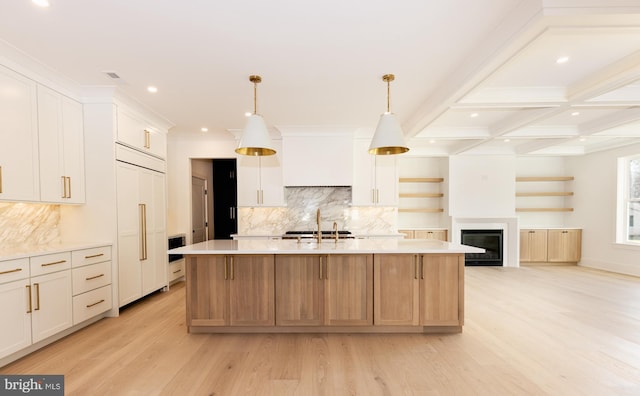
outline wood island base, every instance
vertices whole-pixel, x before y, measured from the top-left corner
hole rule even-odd
[[[293,254],[186,254],[186,301],[187,327],[190,333],[460,333],[464,322],[464,253],[384,253],[363,254],[324,253],[310,252]]]

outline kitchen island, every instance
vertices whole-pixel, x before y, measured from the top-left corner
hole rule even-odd
[[[171,250],[170,254],[184,254],[186,259],[186,310],[188,331],[195,333],[264,333],[311,332],[394,333],[461,332],[464,321],[464,253],[477,253],[485,250],[436,240],[404,240],[395,239],[356,239],[312,241],[280,240],[212,240]]]

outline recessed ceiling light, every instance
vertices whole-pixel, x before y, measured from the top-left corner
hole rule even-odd
[[[557,57],[556,63],[561,64],[568,62],[569,58],[568,56],[563,56],[558,58]]]
[[[432,144],[436,143],[436,140],[432,139],[431,140],[430,138],[429,143]]]
[[[508,139],[504,139],[504,142],[510,142],[510,139],[506,138]]]
[[[473,113],[469,115],[471,116],[469,117],[474,118],[479,116],[479,113]]]
[[[203,132],[207,132],[208,130],[208,128],[204,127],[202,127],[201,130]]]
[[[147,88],[148,92],[152,93],[156,93],[158,92],[158,88],[154,86],[148,86]]]
[[[50,4],[49,0],[31,0],[33,1],[31,2],[40,7],[49,7],[50,5]]]
[[[247,117],[251,116],[253,113],[251,112],[246,112],[243,114]]]
[[[580,143],[581,142],[585,142],[587,139],[584,137],[580,137],[582,138],[579,138]]]
[[[573,112],[572,111],[571,116],[576,116],[580,115],[580,112],[576,111],[577,112]]]

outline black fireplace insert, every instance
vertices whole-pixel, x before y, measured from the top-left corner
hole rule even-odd
[[[482,230],[473,230],[461,230],[461,243],[465,245],[477,247],[485,249],[485,253],[465,253],[465,266],[503,266],[503,231],[498,229]]]

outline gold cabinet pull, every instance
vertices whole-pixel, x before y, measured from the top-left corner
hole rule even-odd
[[[228,280],[228,256],[225,256],[224,263],[224,279],[227,280]]]
[[[146,204],[139,204],[140,222],[140,252],[139,258],[142,262],[147,259],[147,250],[146,227]]]
[[[323,275],[322,260],[322,256],[319,256],[319,279],[321,280],[323,279]]]
[[[106,300],[102,299],[94,303],[86,305],[86,308],[90,308],[104,302]]]
[[[234,280],[235,276],[234,272],[234,258],[232,255],[230,258],[230,276],[231,280]]]
[[[9,274],[9,273],[13,273],[17,272],[22,271],[22,268],[18,268],[10,270],[0,272],[0,275]]]
[[[422,255],[420,255],[420,279],[424,279],[424,256]]]
[[[105,276],[104,272],[103,274],[95,275],[97,276],[86,277],[85,280],[87,280],[87,281],[99,278]]]
[[[26,285],[26,286],[28,293],[28,308],[27,313],[31,313],[32,311],[32,300],[31,289],[31,285]]]
[[[150,149],[150,133],[148,130],[144,130],[145,138],[144,136],[145,141],[144,146],[145,148]]]
[[[325,280],[327,280],[329,279],[328,272],[328,265],[329,257],[327,256],[325,256],[324,274]]]
[[[104,256],[104,253],[98,253],[100,254],[88,255],[90,256],[85,256],[85,259],[87,259],[99,257]]]
[[[40,310],[40,293],[39,288],[40,290],[39,283],[34,283],[34,286],[36,294],[36,308],[34,309],[35,311]]]
[[[60,260],[58,261],[53,262],[42,264],[41,263],[41,267],[45,267],[59,264],[66,263],[66,260]]]
[[[66,178],[65,176],[61,176],[62,190],[62,194],[61,198],[67,198],[67,189]]]
[[[173,274],[176,274],[181,272],[183,270],[179,269],[174,271],[173,270]]]

